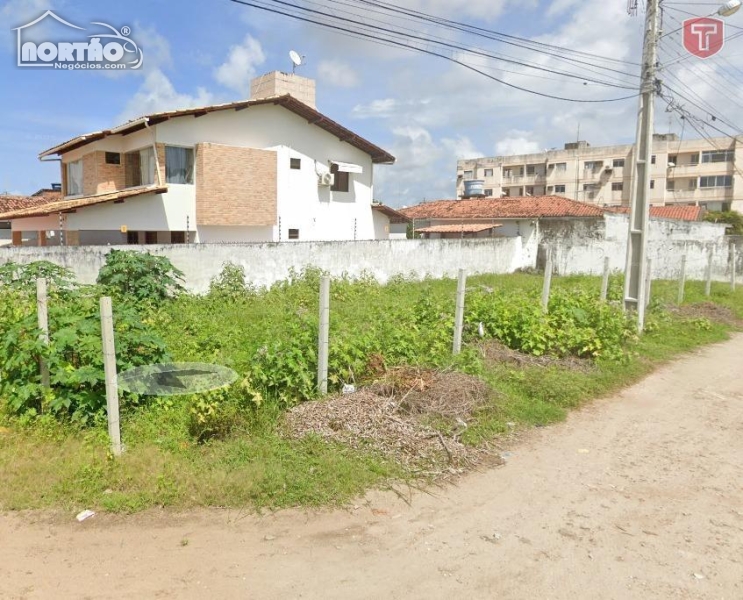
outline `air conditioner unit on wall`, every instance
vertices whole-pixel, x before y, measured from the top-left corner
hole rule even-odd
[[[331,186],[334,184],[334,180],[335,176],[331,173],[323,173],[318,175],[318,185],[323,186]]]

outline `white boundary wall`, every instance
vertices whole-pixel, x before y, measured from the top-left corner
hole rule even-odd
[[[687,255],[687,280],[703,280],[706,276],[709,249],[713,248],[713,279],[719,281],[730,280],[731,270],[732,244],[738,244],[738,273],[743,272],[743,258],[741,254],[741,239],[724,235],[725,226],[720,224],[660,219],[650,219],[648,257],[652,259],[653,279],[674,279],[679,276],[682,256]],[[606,214],[603,227],[599,221],[595,226],[562,238],[555,236],[551,239],[542,241],[544,248],[552,250],[555,267],[559,274],[602,274],[605,255],[609,257],[611,270],[625,270],[629,219],[627,215]]]
[[[244,267],[248,281],[259,286],[267,286],[287,278],[291,269],[300,270],[308,265],[326,270],[331,276],[371,274],[382,283],[394,276],[415,274],[416,277],[456,277],[459,269],[466,269],[469,274],[484,273],[510,273],[523,266],[522,242],[520,237],[477,240],[391,240],[348,242],[313,242],[297,243],[167,245],[103,247],[99,246],[75,247],[12,247],[0,249],[0,264],[10,261],[24,264],[39,260],[47,260],[71,269],[81,283],[94,283],[100,268],[105,263],[105,256],[111,249],[148,251],[153,254],[167,256],[175,266],[184,272],[186,289],[200,293],[207,291],[211,279],[219,274],[225,264],[231,262]]]
[[[207,291],[211,278],[219,274],[225,264],[231,262],[244,267],[248,281],[259,286],[266,286],[287,278],[291,269],[300,270],[308,266],[318,267],[333,276],[370,274],[382,283],[394,276],[413,274],[418,277],[456,277],[459,269],[466,269],[469,274],[486,273],[501,274],[538,266],[538,255],[545,257],[545,250],[552,250],[554,267],[558,274],[602,274],[605,255],[610,257],[612,271],[625,270],[628,216],[611,214],[596,222],[560,221],[543,222],[539,254],[534,236],[525,241],[520,237],[473,239],[387,240],[348,242],[307,242],[131,246],[35,247],[0,247],[0,264],[10,261],[26,264],[38,260],[47,260],[71,269],[81,283],[93,283],[110,249],[145,251],[166,256],[184,272],[187,290],[199,293]],[[737,244],[737,270],[743,282],[743,239],[724,236],[725,227],[719,224],[651,219],[648,256],[653,259],[653,279],[676,279],[679,274],[682,255],[687,255],[687,279],[704,280],[710,247],[714,250],[713,280],[728,281],[731,274],[732,245]]]

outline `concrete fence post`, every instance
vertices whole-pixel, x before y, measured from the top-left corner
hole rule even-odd
[[[330,304],[330,276],[323,276],[321,279],[319,304],[319,324],[318,347],[318,361],[317,382],[319,393],[326,396],[328,389],[328,376],[329,342]]]
[[[40,331],[39,338],[45,346],[49,346],[49,340],[48,311],[47,280],[44,278],[38,278],[36,282],[37,294],[37,313],[38,327]],[[39,359],[40,374],[42,386],[46,388],[50,388],[50,378],[48,364],[43,357]]]
[[[650,304],[651,299],[652,283],[652,259],[648,257],[647,262],[646,276],[645,283],[645,307],[647,308]]]
[[[737,248],[734,243],[731,246],[731,263],[732,261],[731,268],[731,287],[732,291],[736,291],[736,282],[737,284],[736,278]]]
[[[100,302],[101,326],[107,407],[108,427],[112,454],[119,457],[122,453],[119,410],[118,385],[112,307],[111,297],[101,297]]]
[[[709,297],[711,296],[712,278],[713,265],[714,251],[714,247],[710,246],[708,250],[708,258],[706,270],[705,296]]]
[[[544,279],[541,303],[542,303],[542,308],[545,313],[548,312],[548,308],[551,288],[553,266],[552,257],[552,253],[548,252],[545,269]]]
[[[686,273],[687,257],[685,253],[681,259],[681,265],[679,279],[679,289],[678,293],[677,304],[679,305],[683,304],[685,293]]]
[[[601,291],[601,301],[604,302],[607,300],[609,283],[610,275],[610,257],[606,256],[604,259],[603,275]]]
[[[455,356],[461,353],[465,303],[466,287],[467,276],[465,269],[460,269],[458,273],[458,279],[455,314],[455,320],[453,342],[453,347],[452,351]]]

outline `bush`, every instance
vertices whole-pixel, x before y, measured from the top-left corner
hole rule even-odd
[[[69,291],[77,287],[73,273],[68,269],[47,261],[37,261],[24,265],[11,262],[0,265],[0,285],[30,294],[35,294],[37,278],[46,278],[48,293],[56,293]]]
[[[560,356],[570,355],[585,358],[598,358],[619,359],[625,356],[625,342],[634,336],[634,325],[618,306],[601,302],[587,291],[580,289],[569,291],[557,289],[552,292],[547,313],[543,313],[538,296],[518,291],[510,293],[475,293],[468,301],[469,308],[466,319],[472,330],[482,322],[485,335],[497,339],[512,349],[539,356],[549,354]]]
[[[166,299],[183,291],[181,283],[183,279],[183,273],[175,267],[167,257],[155,256],[147,252],[113,250],[107,255],[104,266],[100,269],[97,280],[110,294],[121,301],[158,304]]]
[[[18,415],[31,411],[37,414],[50,413],[60,418],[68,418],[84,424],[91,423],[105,414],[105,379],[103,367],[100,317],[97,295],[81,292],[50,302],[48,311],[50,335],[49,346],[40,341],[34,299],[31,295],[5,289],[0,307],[0,330],[4,331],[0,344],[0,397],[4,398],[9,412]],[[164,342],[158,337],[151,334],[134,309],[126,305],[117,305],[114,311],[114,325],[118,371],[123,371],[133,367],[164,360],[166,356]],[[41,357],[45,360],[50,372],[50,389],[42,387],[39,365]],[[122,410],[138,401],[138,397],[125,395],[122,400]]]
[[[224,264],[221,272],[211,280],[209,288],[209,295],[218,299],[225,299],[234,301],[255,293],[254,287],[246,283],[246,278],[244,266],[229,263]]]

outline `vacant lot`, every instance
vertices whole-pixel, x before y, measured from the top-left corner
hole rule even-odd
[[[743,335],[736,335],[731,341],[694,352],[617,395],[572,413],[565,423],[540,429],[510,449],[506,466],[465,476],[457,485],[422,493],[405,491],[410,505],[392,493],[371,493],[343,510],[325,512],[290,510],[258,516],[239,510],[201,510],[183,513],[149,511],[132,516],[100,515],[78,524],[70,513],[12,513],[0,518],[0,598],[448,598],[743,598],[743,381],[740,376]]]
[[[419,487],[455,478],[465,470],[499,462],[502,448],[515,435],[562,420],[570,410],[629,385],[680,353],[726,338],[743,314],[743,293],[715,283],[710,305],[699,282],[689,282],[685,306],[668,310],[676,291],[674,282],[656,282],[646,334],[638,339],[634,324],[620,309],[621,279],[613,276],[608,303],[599,302],[600,280],[588,277],[556,278],[547,314],[540,308],[541,276],[528,274],[470,277],[467,288],[463,352],[455,358],[451,353],[456,282],[400,279],[383,287],[372,280],[335,280],[331,287],[329,387],[336,394],[345,383],[367,388],[361,393],[311,405],[315,397],[319,272],[298,273],[268,290],[251,289],[234,268],[225,270],[208,295],[170,298],[146,265],[130,265],[142,257],[114,253],[111,281],[89,289],[63,285],[64,274],[49,271],[51,347],[42,347],[36,328],[34,272],[0,287],[0,325],[10,331],[0,346],[0,481],[0,509],[48,508],[132,513],[151,508],[228,507],[238,509],[341,506],[369,490],[412,485]],[[232,388],[202,395],[154,398],[122,394],[122,436],[128,450],[115,461],[108,453],[98,319],[98,296],[113,294],[120,370],[153,360],[203,361],[227,365],[240,374]],[[45,392],[39,380],[37,358],[43,352],[50,367],[53,389]]]

